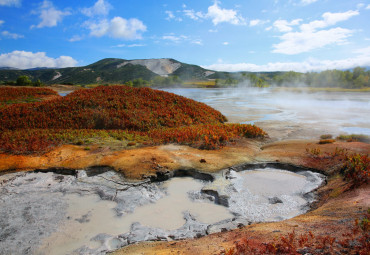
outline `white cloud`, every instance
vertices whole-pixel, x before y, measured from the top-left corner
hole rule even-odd
[[[238,11],[231,9],[224,9],[219,6],[220,2],[217,0],[215,0],[213,5],[209,6],[207,12],[208,13],[205,13],[191,9],[185,9],[187,5],[183,5],[184,10],[181,12],[185,13],[183,14],[193,20],[199,21],[200,20],[207,19],[211,19],[214,25],[217,25],[221,23],[227,23],[235,25],[246,25],[246,22],[244,18],[239,14],[238,15]]]
[[[147,45],[143,44],[127,44],[129,45],[125,44],[118,44],[120,45],[112,46],[113,47],[121,48],[124,47],[132,48],[137,47],[143,47]]]
[[[305,5],[308,5],[318,1],[319,0],[301,0],[301,3]]]
[[[250,63],[227,64],[220,61],[215,64],[201,67],[208,69],[219,71],[227,71],[231,72],[246,71],[258,72],[265,71],[294,71],[301,72],[320,71],[332,69],[348,69],[353,68],[357,66],[370,66],[370,47],[366,47],[368,48],[358,49],[352,52],[359,55],[349,58],[345,59],[331,60],[321,60],[313,58],[306,59],[305,61],[295,62],[271,62],[264,65],[258,65]]]
[[[262,25],[270,22],[270,20],[266,20],[254,19],[255,20],[250,20],[249,25],[249,26],[254,27],[252,26]]]
[[[218,25],[220,23],[229,23],[235,25],[244,25],[246,24],[245,20],[242,16],[238,14],[238,12],[232,9],[223,9],[218,6],[219,1],[215,1],[213,5],[208,7],[208,11],[206,15],[208,18],[212,19],[212,21],[214,25]]]
[[[36,28],[48,27],[52,27],[57,26],[58,22],[61,22],[64,17],[70,15],[71,13],[67,11],[64,12],[56,9],[53,5],[53,3],[46,0],[44,0],[44,1],[41,5],[37,10],[33,11],[34,14],[38,15],[41,20],[41,21],[37,26],[33,25],[32,24],[31,28],[38,27]]]
[[[319,20],[313,21],[307,24],[302,24],[300,27],[302,31],[313,31],[319,28],[323,28],[334,25],[339,22],[342,21],[348,20],[350,18],[354,16],[359,15],[359,13],[360,12],[351,10],[346,12],[340,13],[335,13],[327,12],[322,15],[323,19],[324,20]]]
[[[14,51],[10,53],[5,53],[0,55],[0,62],[2,66],[24,69],[40,67],[60,68],[65,67],[69,67],[76,66],[77,62],[76,60],[69,56],[61,56],[57,58],[53,58],[46,56],[46,52],[35,52],[37,53],[22,51]]]
[[[87,8],[83,8],[81,11],[83,14],[89,17],[100,16],[98,15],[104,16],[108,15],[110,10],[112,9],[112,7],[109,3],[104,1],[105,0],[99,0],[91,7]]]
[[[75,35],[67,41],[72,42],[81,41],[83,38],[83,36],[77,35]]]
[[[203,41],[200,39],[195,39],[197,40],[192,40],[191,43],[194,44],[199,45],[203,45]]]
[[[171,33],[161,37],[162,40],[165,41],[177,44],[184,43],[188,43],[198,45],[203,45],[203,43],[202,39],[194,37],[183,35],[177,35],[173,33]]]
[[[279,30],[281,32],[288,32],[292,31],[292,27],[291,26],[299,25],[299,23],[303,20],[301,19],[296,19],[289,22],[286,20],[276,20],[273,24],[273,26]]]
[[[360,9],[364,7],[366,5],[364,3],[360,3],[356,5],[357,9]]]
[[[354,30],[345,29],[340,27],[324,30],[322,29],[336,24],[341,21],[345,21],[354,16],[359,15],[359,11],[349,11],[341,13],[333,13],[327,12],[322,15],[323,20],[316,20],[299,26],[300,31],[296,32],[292,32],[292,25],[298,25],[303,20],[297,19],[290,22],[283,20],[276,20],[273,25],[281,32],[285,32],[286,33],[280,36],[281,42],[273,45],[273,50],[272,52],[292,55],[310,51],[316,49],[329,45],[347,43],[346,39],[354,34]]]
[[[369,47],[357,49],[353,51],[353,53],[365,56],[369,56],[370,58],[370,45]]]
[[[8,32],[10,31],[2,31],[1,34],[3,37],[11,39],[17,39],[24,38],[24,36],[19,34],[13,33]]]
[[[261,20],[257,19],[253,19],[255,20],[251,20],[249,24],[251,26],[256,26],[261,23]]]
[[[274,50],[271,52],[291,55],[310,51],[314,49],[321,48],[327,45],[344,43],[346,42],[346,38],[352,35],[353,31],[351,30],[341,28],[340,27],[327,30],[323,30],[316,32],[309,31],[301,32],[293,32],[284,34],[280,38],[282,42],[273,45]]]
[[[103,19],[97,23],[87,21],[83,24],[86,26],[90,29],[90,34],[91,36],[100,37],[108,33],[109,27],[110,25],[108,20],[107,19]]]
[[[178,43],[184,40],[188,39],[188,37],[183,35],[178,36],[172,35],[166,35],[161,37],[163,38],[161,39],[171,41],[177,43]]]
[[[180,21],[181,23],[182,19],[181,17],[176,17],[174,13],[173,12],[173,11],[166,10],[165,12],[167,15],[167,17],[165,19],[169,21],[172,20]]]
[[[172,11],[168,11],[168,10],[164,12],[167,14],[167,18],[166,19],[168,20],[175,19],[175,16]]]
[[[21,5],[21,0],[0,0],[0,6],[13,6],[20,7]]]
[[[115,38],[131,40],[136,39],[141,39],[142,37],[141,32],[146,32],[146,26],[139,20],[135,18],[129,19],[128,20],[121,17],[115,17],[110,20],[104,19],[97,23],[89,22],[85,22],[85,26],[87,26],[90,30],[90,36],[100,37],[106,35]]]
[[[195,20],[203,19],[205,17],[203,13],[201,12],[196,12],[193,10],[185,10],[183,11],[185,15],[186,16],[187,16],[192,19]]]
[[[367,5],[365,9],[369,10],[370,8],[370,4],[368,5]]]
[[[131,44],[129,45],[126,46],[130,48],[135,47],[143,47],[147,45],[144,44]]]
[[[5,22],[2,20],[0,20],[0,26]]]
[[[112,37],[116,38],[129,39],[141,39],[141,36],[140,31],[144,32],[145,30],[146,32],[146,26],[139,20],[135,18],[134,18],[127,20],[121,17],[115,17],[111,20],[110,24],[110,28],[109,31],[112,36]]]
[[[227,46],[228,44],[229,46],[229,42],[223,42],[223,45]]]

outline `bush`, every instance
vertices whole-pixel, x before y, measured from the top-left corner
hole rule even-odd
[[[16,85],[21,86],[27,86],[32,84],[32,82],[28,76],[22,75],[24,76],[20,76],[17,78]]]
[[[330,134],[323,134],[325,135],[321,135],[320,138],[321,139],[332,139],[332,135]]]
[[[38,87],[44,86],[43,85],[43,84],[40,80],[39,78],[37,81],[33,83],[33,86]]]
[[[335,142],[337,140],[331,139],[321,139],[319,142],[319,144],[330,144]]]
[[[370,159],[368,155],[364,154],[353,154],[351,155],[346,155],[345,160],[345,162],[341,170],[342,174],[344,174],[345,178],[345,179],[353,181],[353,186],[358,186],[364,183],[368,183],[368,182],[370,178]]]
[[[368,143],[370,142],[370,137],[365,135],[359,134],[353,134],[347,135],[341,134],[335,139],[341,140],[345,140],[349,142],[353,142],[356,141]]]

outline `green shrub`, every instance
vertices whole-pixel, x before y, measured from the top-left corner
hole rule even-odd
[[[24,76],[20,76],[17,78],[16,85],[21,86],[27,86],[32,84],[32,82],[28,76],[22,75]]]
[[[323,134],[325,135],[321,135],[320,138],[321,139],[332,139],[332,135],[330,134]]]

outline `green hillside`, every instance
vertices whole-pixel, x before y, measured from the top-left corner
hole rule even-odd
[[[4,69],[0,70],[0,82],[15,81],[19,76],[26,75],[33,81],[40,79],[40,81],[46,84],[80,84],[103,83],[123,83],[141,78],[148,81],[159,75],[143,65],[139,64],[130,63],[130,60],[119,59],[115,58],[107,58],[89,65],[81,67],[74,67],[54,69],[19,70],[14,70]],[[207,70],[195,65],[188,65],[172,59],[165,60],[180,67],[173,72],[166,74],[169,76],[178,76],[181,80],[204,79],[206,77],[205,73]],[[161,69],[165,70],[169,68],[165,65],[161,65],[160,60],[147,60],[154,68]]]
[[[38,68],[27,70],[21,70],[4,67],[0,67],[0,84],[14,84],[18,77],[23,76],[29,77],[29,83],[40,84],[71,84],[75,85],[98,84],[126,84],[138,87],[145,86],[162,87],[177,86],[182,83],[187,86],[229,87],[241,85],[246,85],[256,87],[276,86],[295,87],[319,87],[317,88],[333,87],[351,89],[368,89],[370,86],[370,71],[365,68],[357,67],[352,70],[328,70],[320,72],[312,72],[304,73],[289,71],[291,72],[219,72],[205,69],[199,66],[183,63],[173,59],[168,58],[156,59],[143,59],[129,60],[114,58],[106,58],[89,65],[81,67],[74,67],[54,69],[42,68]]]

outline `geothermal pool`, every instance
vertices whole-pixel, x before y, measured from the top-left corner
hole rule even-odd
[[[0,254],[8,252],[12,254],[99,254],[141,241],[172,240],[197,237],[229,229],[233,229],[254,222],[284,220],[306,212],[314,198],[312,191],[323,184],[324,176],[308,171],[293,172],[272,168],[256,168],[252,170],[239,171],[227,170],[211,176],[215,181],[207,181],[186,177],[175,177],[164,182],[144,183],[133,186],[125,181],[121,175],[113,171],[108,171],[89,177],[84,170],[80,170],[76,176],[56,174],[51,172],[43,173],[17,173],[0,176],[1,191],[0,224]],[[219,203],[221,195],[224,203]]]
[[[174,88],[164,90],[202,102],[218,110],[226,116],[230,122],[255,124],[268,132],[271,137],[278,139],[309,139],[313,138],[317,139],[320,135],[329,133],[335,136],[346,133],[351,134],[361,134],[370,135],[370,92],[319,92],[313,93],[283,92],[274,88],[217,88],[213,89],[189,88]]]

